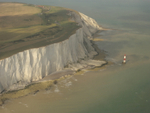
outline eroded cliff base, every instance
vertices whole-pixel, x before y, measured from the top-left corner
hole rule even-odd
[[[98,50],[98,48],[94,45],[92,41],[94,34],[104,29],[99,26],[95,20],[79,12],[74,11],[58,7],[48,6],[39,6],[23,4],[15,4],[15,7],[24,8],[28,7],[35,10],[34,15],[39,16],[43,23],[39,25],[36,23],[33,27],[29,26],[19,25],[19,28],[10,28],[13,26],[7,26],[8,25],[6,22],[6,28],[4,32],[1,28],[3,32],[3,36],[8,37],[0,43],[2,44],[0,51],[4,57],[0,61],[0,81],[1,103],[10,98],[16,98],[27,95],[31,93],[36,93],[41,90],[49,89],[50,86],[57,83],[56,79],[60,80],[66,77],[82,71],[91,69],[105,65],[107,62],[103,60],[105,56],[103,51]],[[14,7],[14,4],[10,3],[6,4],[2,2],[1,7],[8,6]],[[6,11],[5,13],[11,17],[12,15],[16,18],[16,12],[19,15],[16,11],[15,13],[10,14]],[[12,33],[12,32],[16,35],[9,34],[9,36],[5,35],[8,33]],[[10,35],[13,35],[12,40],[10,40]],[[20,26],[24,26],[26,28],[20,28]],[[29,24],[33,19],[29,20]],[[96,60],[93,60],[94,55]],[[7,15],[1,15],[3,17]],[[25,37],[23,34],[26,34]],[[4,19],[2,18],[2,22]],[[18,34],[22,33],[22,35]],[[13,55],[9,57],[9,55]]]
[[[0,95],[0,106],[1,106],[6,103],[7,103],[7,100],[14,99],[29,95],[34,95],[40,91],[50,91],[52,87],[60,82],[65,79],[68,79],[74,76],[83,74],[88,71],[91,71],[98,70],[106,68],[106,67],[108,64],[108,62],[104,62],[98,65],[97,63],[97,66],[92,65],[88,65],[87,67],[80,69],[77,70],[77,71],[70,69],[68,69],[68,68],[62,71],[56,72],[48,76],[47,76],[41,80],[34,82],[28,85],[23,89],[10,91],[6,92],[4,92],[1,94]],[[91,60],[93,61],[93,63],[98,61],[95,60]],[[90,63],[92,62],[90,61],[89,61]],[[74,67],[75,69],[75,66]]]

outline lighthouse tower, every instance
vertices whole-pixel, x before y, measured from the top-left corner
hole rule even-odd
[[[126,55],[124,55],[124,58],[122,63],[125,64],[126,62]]]

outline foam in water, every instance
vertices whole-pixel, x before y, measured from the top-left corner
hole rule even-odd
[[[66,83],[65,86],[68,87],[72,85],[72,82],[70,81]]]
[[[55,85],[55,89],[54,92],[57,93],[61,91],[59,90],[57,85]]]

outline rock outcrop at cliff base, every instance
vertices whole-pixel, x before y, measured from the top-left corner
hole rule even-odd
[[[91,40],[93,34],[102,29],[96,22],[95,20],[81,13],[78,14],[74,12],[70,12],[70,15],[74,21],[78,23],[81,27],[81,28],[76,31],[76,33],[71,36],[66,40],[62,42],[56,43],[43,47],[26,50],[18,53],[10,57],[0,60],[0,92],[4,91],[13,90],[17,89],[22,88],[29,84],[33,81],[37,81],[50,74],[57,71],[63,70],[65,66],[72,64],[74,64],[80,61],[85,59],[89,59],[93,58],[93,56],[97,54],[90,41],[90,38]],[[106,62],[104,61],[99,61],[99,65],[101,65]],[[82,67],[81,64],[80,67]]]

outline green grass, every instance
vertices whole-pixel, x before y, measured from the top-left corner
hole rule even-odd
[[[36,7],[30,6],[25,5],[27,4],[15,3],[0,3],[0,29],[7,28],[12,28],[25,27],[29,26],[42,24],[43,20],[40,18],[38,14],[42,12],[42,9]]]
[[[15,3],[3,3],[2,7],[5,9],[11,9],[15,6],[16,9],[20,8],[18,9],[22,10],[17,12],[17,11],[12,10],[12,14],[6,11],[3,12],[0,17],[0,59],[3,59],[19,52],[29,49],[42,47],[50,44],[55,43],[66,40],[67,39],[73,34],[74,34],[77,29],[79,29],[79,28],[73,20],[72,22],[70,18],[67,14],[72,10],[66,8],[51,6],[44,6],[44,8],[41,8],[37,6],[25,4]],[[28,8],[27,12],[25,9],[28,7]],[[31,9],[35,9],[33,11],[33,13]],[[4,16],[3,15],[8,15],[6,17]],[[25,12],[21,12],[24,10],[25,10]]]
[[[0,30],[0,38],[1,42],[0,40],[1,45],[3,43],[8,43],[16,40],[23,39],[26,37],[42,31],[48,29],[46,28],[50,28],[56,26],[56,24],[50,24],[52,25],[44,26],[40,26],[40,25],[28,27],[22,28],[8,29],[4,29]]]
[[[13,5],[17,8],[16,9],[20,8],[21,11],[17,12],[12,10],[12,14],[6,11],[2,12],[2,10],[1,9],[0,24],[0,59],[3,59],[11,56],[19,52],[29,49],[33,48],[37,48],[49,45],[50,44],[57,43],[63,41],[67,39],[73,34],[74,34],[79,27],[74,21],[71,21],[69,16],[67,15],[70,10],[60,7],[49,6],[45,6],[44,5],[45,9],[43,9],[33,5],[24,4],[16,3],[0,3],[0,7],[1,5],[4,9],[8,9],[11,10]],[[33,94],[37,92],[38,91],[48,89],[52,86],[54,81],[46,81],[48,82],[43,82],[32,84],[28,86],[24,89],[15,91],[8,92],[1,95],[0,96],[0,105],[2,104],[8,99],[16,98],[27,95],[31,93]],[[30,8],[26,11],[24,12],[20,12],[26,9],[27,7]],[[33,12],[32,13],[32,9],[34,8]]]
[[[50,44],[57,43],[63,41],[67,39],[73,34],[74,34],[79,27],[74,21],[71,21],[69,16],[67,14],[72,10],[66,8],[51,6],[44,6],[44,9],[37,6],[25,4],[17,3],[0,3],[0,59],[3,59],[11,56],[19,52],[29,49],[33,48],[37,48],[49,45]],[[33,94],[41,90],[46,90],[50,88],[53,84],[58,83],[53,81],[49,81],[32,84],[28,86],[24,89],[15,91],[8,92],[1,95],[0,96],[0,105],[2,105],[7,99],[11,99],[16,98],[27,95],[32,93]],[[62,79],[64,78],[59,78],[58,81]]]
[[[0,3],[0,16],[8,16],[23,15],[31,15],[36,14],[41,12],[41,9],[35,7],[29,6],[25,4],[17,3]]]

